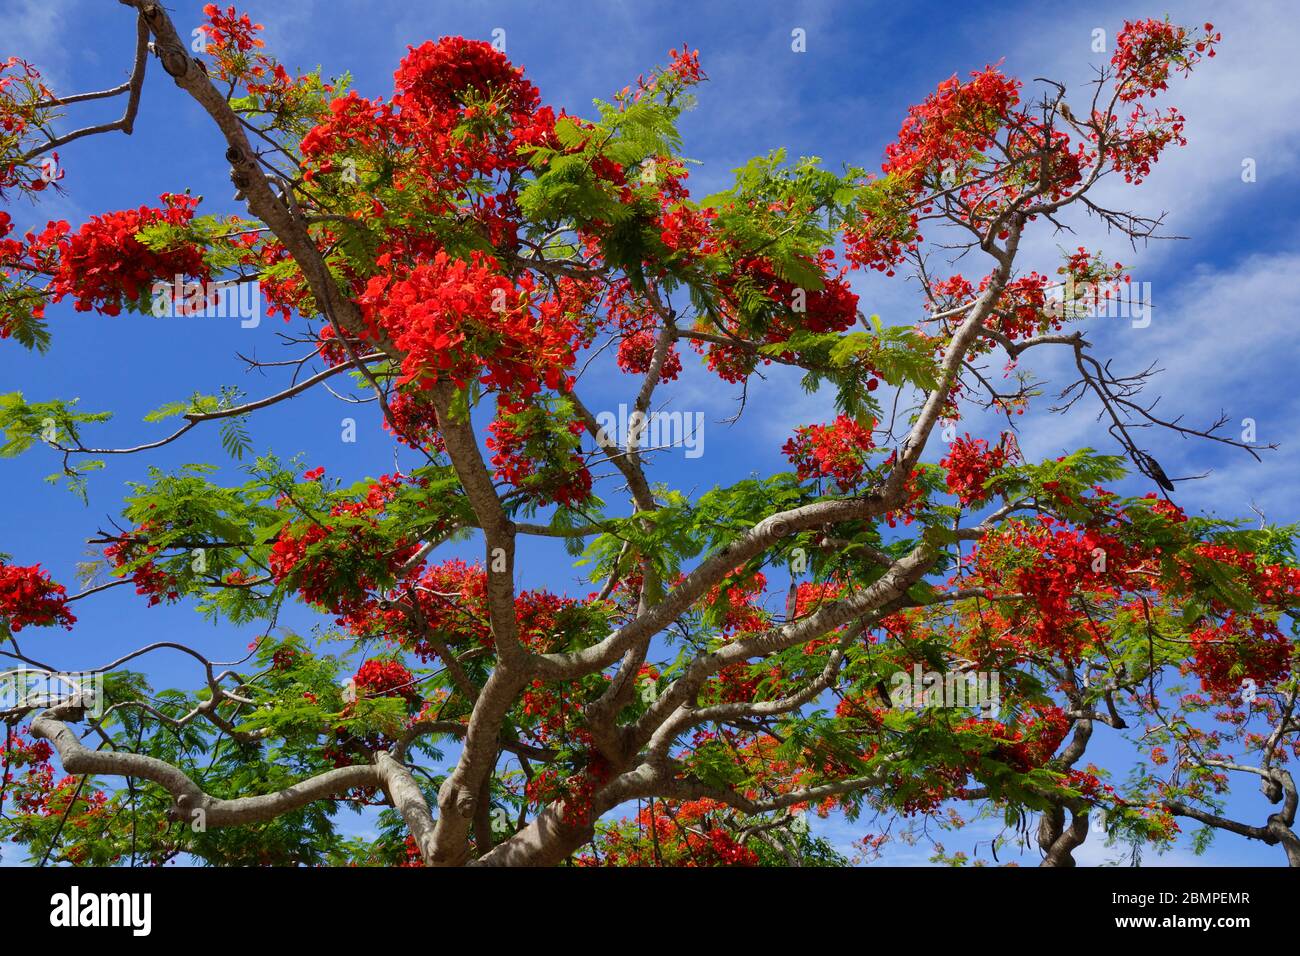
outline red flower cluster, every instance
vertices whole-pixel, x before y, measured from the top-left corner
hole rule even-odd
[[[1036,272],[1030,273],[1006,283],[995,314],[990,324],[1007,337],[1016,340],[1028,338],[1054,327],[1060,328],[1063,316],[1049,312],[1046,292],[1050,284],[1048,278]],[[981,284],[981,292],[987,287],[988,277]]]
[[[517,284],[500,274],[495,260],[475,252],[468,263],[439,251],[430,262],[418,265],[403,278],[391,284],[382,274],[370,280],[361,301],[371,319],[377,321],[404,353],[402,382],[434,383],[444,376],[461,386],[478,377],[489,388],[526,397],[546,388],[565,389],[580,329],[575,319],[550,298],[536,313],[531,307],[532,280],[526,273]]]
[[[1166,88],[1171,71],[1188,73],[1203,56],[1214,57],[1213,47],[1221,38],[1210,23],[1204,24],[1204,33],[1195,39],[1187,29],[1164,21],[1148,19],[1134,22],[1126,21],[1116,40],[1116,50],[1112,58],[1118,101],[1135,103],[1122,131],[1113,127],[1107,131],[1110,142],[1109,158],[1113,169],[1123,174],[1126,181],[1136,184],[1143,181],[1167,145],[1186,145],[1182,133],[1186,118],[1175,108],[1148,112],[1139,100],[1157,95]]]
[[[67,222],[54,223],[57,235],[47,236],[57,245],[58,270],[52,277],[48,290],[55,303],[70,295],[74,297],[76,311],[96,310],[110,316],[119,315],[124,305],[141,302],[155,281],[173,282],[176,275],[205,281],[211,276],[201,249],[185,243],[159,252],[148,248],[135,237],[148,226],[164,223],[174,226],[186,226],[192,219],[199,200],[186,195],[163,194],[161,207],[144,207],[94,216],[76,232],[69,235]]]
[[[782,448],[783,454],[796,466],[799,479],[832,478],[843,492],[861,482],[865,469],[865,453],[874,446],[871,430],[875,423],[865,427],[849,416],[841,414],[829,425],[816,424],[797,428],[794,435]]]
[[[540,100],[536,87],[524,79],[522,69],[511,65],[505,56],[486,42],[457,37],[442,37],[437,43],[427,41],[419,47],[410,47],[394,75],[395,90],[404,107],[415,107],[426,113],[444,112],[466,105],[470,93],[477,94],[480,100],[499,100],[506,109],[522,112],[536,109]]]
[[[615,97],[621,103],[630,99],[635,103],[648,96],[658,96],[667,102],[686,88],[707,79],[701,68],[698,50],[690,50],[685,43],[681,50],[669,49],[668,54],[670,62],[668,66],[651,74],[648,78],[644,75],[638,76],[634,90],[630,87],[625,87]]]
[[[16,187],[19,191],[41,192],[64,175],[58,164],[58,152],[51,152],[47,158],[53,165],[41,166],[37,161],[24,161],[22,157],[33,144],[27,135],[33,131],[43,140],[45,135],[43,129],[49,118],[49,105],[57,97],[45,84],[38,69],[19,57],[11,56],[0,61],[0,199],[6,198],[6,191]]]
[[[1010,156],[1031,159],[1026,171],[1007,170],[1006,183],[968,183],[960,192],[964,201],[976,201],[991,198],[995,190],[1002,190],[1008,200],[1013,199],[1021,187],[1037,179],[1041,172],[1047,183],[1045,198],[1051,201],[1062,200],[1082,179],[1084,166],[1096,156],[1082,141],[1073,147],[1068,133],[1058,129],[1052,129],[1022,113],[1007,134],[1007,152]]]
[[[486,574],[482,567],[454,559],[431,567],[420,580],[421,611],[430,628],[443,634],[455,644],[467,643],[484,647],[492,646],[486,595]]]
[[[1279,564],[1273,564],[1260,560],[1258,555],[1225,545],[1203,544],[1196,547],[1196,553],[1201,556],[1233,567],[1242,574],[1251,593],[1260,603],[1281,608],[1291,608],[1300,603],[1300,568]]]
[[[687,45],[683,44],[681,51],[674,49],[669,50],[670,63],[665,72],[673,77],[683,85],[690,85],[700,82],[705,79],[700,63],[698,50],[688,50]]]
[[[909,251],[914,250],[923,237],[918,233],[919,219],[916,209],[917,191],[901,180],[887,179],[874,181],[860,203],[859,215],[843,229],[846,261],[855,268],[869,268],[893,277],[895,268]]]
[[[649,369],[655,352],[656,336],[652,329],[646,328],[628,334],[621,340],[617,355],[617,363],[623,371],[633,374],[645,374]],[[682,369],[680,354],[674,345],[669,348],[660,372],[660,382],[675,381]]]
[[[160,549],[155,545],[143,543],[143,554],[147,555],[131,573],[136,594],[149,596],[148,607],[156,606],[164,600],[171,602],[179,598],[178,585],[170,575],[157,566],[151,556],[158,553]],[[139,550],[150,529],[149,523],[145,522],[138,527],[134,535],[124,535],[104,548],[104,555],[115,568],[121,568],[140,560]]]
[[[7,724],[4,744],[0,748],[0,771],[4,772],[0,779],[0,795],[7,793],[16,776],[14,771],[25,768],[26,786],[20,790],[18,804],[23,813],[38,812],[39,807],[32,803],[33,796],[49,789],[53,779],[53,770],[50,764],[53,753],[51,745],[46,740],[30,740],[20,733],[15,733]]]
[[[297,662],[300,657],[300,653],[295,649],[291,647],[281,647],[274,652],[272,656],[272,669],[278,671],[283,671],[291,669]]]
[[[414,678],[410,670],[396,660],[371,659],[364,662],[352,678],[353,684],[359,694],[368,697],[401,697],[412,703],[418,703],[421,699],[418,689],[413,685]]]
[[[972,73],[970,81],[962,82],[954,74],[920,104],[911,108],[894,143],[887,147],[883,170],[887,177],[872,184],[861,201],[858,218],[844,227],[847,260],[854,266],[871,268],[892,275],[894,266],[923,238],[917,232],[917,209],[926,190],[945,173],[957,176],[991,145],[997,132],[1013,121],[1012,109],[1019,101],[1020,84],[992,67]],[[970,184],[963,187],[962,197],[971,209],[991,190],[1001,184]]]
[[[486,594],[487,577],[482,567],[454,559],[432,566],[402,591],[402,601],[410,609],[370,602],[349,611],[345,624],[359,637],[381,636],[427,661],[440,657],[435,644],[459,650],[494,647]],[[516,619],[521,642],[535,650],[546,653],[574,636],[564,616],[578,606],[578,602],[540,590],[524,590],[515,597]]]
[[[517,212],[512,184],[496,195],[473,193],[465,186],[475,177],[509,173],[525,167],[531,147],[554,144],[555,113],[548,107],[540,107],[538,91],[503,55],[489,44],[457,37],[448,37],[410,49],[395,73],[395,93],[391,103],[367,99],[352,92],[330,103],[331,115],[307,133],[301,145],[308,162],[307,179],[349,168],[396,167],[393,189],[417,195],[429,213],[450,214],[456,201],[487,229],[493,241],[513,244]]]
[[[550,653],[574,637],[565,626],[564,615],[581,606],[576,600],[541,590],[526,590],[520,592],[515,599],[516,620],[521,642],[538,653]]]
[[[307,132],[300,145],[305,158],[316,161],[317,165],[304,174],[308,181],[335,171],[334,158],[343,152],[378,150],[387,146],[390,140],[395,138],[400,128],[393,107],[365,98],[353,90],[330,102],[330,116]]]
[[[498,417],[489,425],[491,434],[484,443],[494,453],[491,461],[497,478],[525,491],[526,497],[531,501],[572,506],[591,498],[592,480],[575,438],[583,433],[583,423],[575,418],[566,422],[555,420],[552,410],[526,402],[513,402],[501,397],[498,402]]]
[[[1241,689],[1245,680],[1249,679],[1261,686],[1272,685],[1288,676],[1291,670],[1292,642],[1280,632],[1275,622],[1255,615],[1241,616],[1231,612],[1221,624],[1204,626],[1191,633],[1194,654],[1190,669],[1196,673],[1204,690],[1220,697],[1229,697]]]
[[[1121,283],[1131,281],[1131,277],[1125,274],[1123,264],[1119,262],[1110,263],[1103,259],[1100,254],[1091,253],[1081,245],[1058,270],[1074,290],[1075,295],[1074,302],[1086,309],[1097,309],[1112,298],[1121,289]]]
[[[437,415],[433,403],[417,390],[404,390],[396,393],[389,401],[390,422],[386,417],[384,428],[393,432],[396,439],[412,448],[423,448],[441,452],[444,448],[443,440],[439,430]]]
[[[1149,175],[1152,167],[1166,147],[1171,144],[1182,146],[1187,145],[1183,132],[1186,117],[1174,107],[1148,112],[1140,102],[1134,107],[1123,131],[1117,134],[1110,150],[1111,165],[1115,171],[1123,173],[1125,181],[1137,185]]]
[[[1030,704],[1016,725],[1008,726],[1002,722],[971,717],[958,728],[965,732],[997,740],[997,745],[988,753],[991,758],[1006,764],[1019,773],[1026,773],[1041,766],[1051,759],[1069,731],[1072,722],[1064,710],[1054,705]],[[973,758],[979,753],[973,750],[970,754]]]
[[[1066,318],[1074,316],[1079,309],[1099,309],[1117,292],[1120,282],[1127,278],[1120,263],[1109,264],[1080,246],[1057,271],[1064,278],[1062,298],[1049,298],[1048,292],[1054,285],[1046,275],[1033,271],[1006,282],[988,322],[989,326],[1008,338],[1018,341],[1062,327]],[[991,276],[985,276],[977,287],[960,275],[932,282],[930,293],[941,306],[940,311],[969,303],[977,293],[983,293],[989,286]]]
[[[974,439],[968,434],[953,441],[949,453],[940,463],[947,471],[946,483],[949,492],[965,505],[979,504],[987,500],[989,493],[985,486],[994,472],[1007,464],[1007,451],[1001,444],[990,451],[985,439]]]
[[[972,72],[970,81],[963,82],[955,75],[944,82],[920,104],[911,108],[895,142],[886,149],[885,173],[912,181],[946,163],[963,164],[976,154],[987,150],[998,130],[1007,122],[1012,109],[1019,101],[1020,81],[1005,76],[995,67],[987,67],[982,71]]]
[[[262,24],[255,24],[247,14],[239,14],[234,6],[229,6],[223,11],[218,5],[210,3],[203,7],[203,14],[209,18],[209,22],[199,27],[213,46],[231,53],[246,53],[264,46],[264,42],[256,35],[263,30]]]
[[[438,643],[454,647],[491,647],[493,643],[486,598],[486,575],[481,567],[458,560],[450,560],[428,568],[417,581],[418,589],[408,590],[405,596],[418,610],[414,620],[398,608],[379,609],[371,605],[357,612],[348,622],[353,632],[359,636],[382,634],[426,661],[436,659],[439,654],[429,642],[429,635],[438,634]]]
[[[836,266],[834,250],[825,249],[809,264],[820,273],[820,287],[806,289],[779,277],[771,261],[762,257],[738,258],[733,265],[731,274],[718,282],[722,292],[721,319],[724,329],[742,340],[756,340],[770,344],[780,343],[802,330],[820,334],[845,331],[857,322],[858,298],[845,279],[846,268]],[[742,382],[760,363],[770,364],[771,359],[739,346],[703,342],[691,339],[692,348],[707,355],[707,366],[726,382]],[[759,293],[761,308],[754,309],[754,292]]]
[[[203,53],[210,57],[207,73],[233,86],[243,85],[262,111],[272,113],[293,108],[295,95],[300,88],[282,65],[263,52],[264,42],[259,35],[264,27],[253,22],[247,14],[238,13],[233,6],[223,9],[215,4],[207,4],[203,11],[209,22],[199,27],[206,42]],[[333,90],[329,84],[323,84],[324,91]]]
[[[674,205],[666,206],[659,216],[660,239],[670,252],[677,253],[688,261],[718,250],[712,227],[713,221],[716,217],[716,211],[710,208],[696,209],[682,201]],[[666,188],[663,194],[666,199],[671,193]]]
[[[61,626],[69,630],[77,619],[66,609],[66,590],[63,586],[52,581],[39,565],[23,566],[0,564],[0,617],[14,633],[27,626]]]
[[[1120,101],[1130,101],[1146,96],[1153,96],[1166,89],[1169,75],[1174,68],[1186,74],[1204,56],[1215,57],[1213,46],[1222,39],[1211,23],[1205,23],[1203,36],[1194,39],[1186,28],[1168,22],[1151,18],[1135,22],[1126,21],[1116,38],[1116,49],[1111,62],[1120,85],[1119,96]]]
[[[8,727],[0,744],[0,803],[5,805],[7,822],[13,824],[16,816],[38,816],[63,821],[61,825],[69,838],[54,858],[77,865],[87,863],[91,852],[84,836],[103,832],[109,799],[103,791],[82,787],[81,778],[68,776],[56,782],[52,765],[53,749],[46,740],[28,740],[23,729]],[[107,862],[114,862],[118,857],[111,857]],[[37,821],[23,823],[28,827]],[[12,795],[12,803],[4,803]]]
[[[583,866],[672,866],[695,867],[753,867],[759,864],[758,855],[738,840],[736,834],[723,824],[729,809],[718,801],[703,799],[679,803],[652,801],[642,808],[635,818],[600,834],[598,853],[584,854],[576,861]]]
[[[535,804],[550,803],[559,804],[561,816],[565,823],[574,826],[580,826],[592,822],[593,814],[593,800],[596,790],[607,780],[607,775],[590,769],[583,769],[560,780],[558,771],[549,768],[536,776],[526,787],[526,793]]]
[[[329,514],[333,517],[347,516],[365,519],[361,525],[352,522],[337,526],[312,519],[300,524],[287,523],[280,530],[272,545],[267,566],[277,584],[289,580],[307,602],[328,608],[343,620],[364,612],[369,603],[368,592],[377,587],[380,579],[397,577],[418,547],[402,539],[392,542],[378,529],[378,520],[387,504],[395,497],[404,480],[399,476],[385,475],[369,487],[365,496],[357,501],[342,501],[331,506]],[[408,573],[416,573],[419,568],[409,568]]]
[[[893,268],[920,243],[919,216],[933,212],[941,194],[955,198],[958,215],[976,225],[988,224],[1026,190],[1044,185],[1041,195],[1050,202],[1063,199],[1081,182],[1084,166],[1096,159],[1096,145],[1104,140],[1109,164],[1131,182],[1141,182],[1167,144],[1182,144],[1183,116],[1175,109],[1149,113],[1137,103],[1123,130],[1112,115],[1095,115],[1090,120],[1092,148],[1085,141],[1073,144],[1067,131],[1051,127],[1020,108],[1020,84],[991,66],[962,82],[955,75],[909,112],[882,166],[885,177],[865,184],[857,199],[857,216],[843,226],[848,262],[892,274]],[[1208,23],[1203,36],[1196,40],[1183,28],[1153,19],[1124,24],[1113,60],[1118,101],[1131,102],[1165,89],[1170,70],[1189,71],[1203,55],[1213,56],[1219,36]],[[996,168],[989,158],[1000,133],[1005,135]]]
[[[846,268],[836,268],[834,250],[826,249],[819,254],[814,265],[821,274],[821,288],[802,289],[776,275],[771,263],[764,258],[742,259],[735,264],[739,273],[757,286],[767,298],[783,307],[778,320],[768,334],[768,340],[774,342],[787,338],[792,331],[803,330],[818,334],[846,331],[857,322],[858,296],[852,292],[845,278]]]
[[[1004,530],[985,536],[971,558],[976,580],[1000,591],[1004,583],[1025,596],[1028,613],[1013,617],[1006,640],[1018,650],[1048,651],[1068,661],[1077,661],[1086,645],[1104,641],[1107,635],[1073,600],[1076,595],[1090,592],[1116,596],[1132,585],[1131,572],[1142,559],[1119,539],[1096,528],[1076,529],[1043,514],[1035,524],[1014,520]]]
[[[766,576],[761,572],[746,574],[739,568],[733,573],[741,576],[726,585],[716,585],[711,588],[704,599],[705,606],[717,609],[721,614],[720,628],[725,637],[736,633],[751,633],[764,629],[771,617],[755,603],[763,594],[767,585]],[[738,665],[744,671],[748,665]]]
[[[408,714],[416,714],[422,703],[422,698],[414,684],[414,675],[399,661],[372,659],[364,662],[351,679],[351,685],[356,694],[355,699],[347,700],[341,713],[345,717],[356,716],[358,699],[395,698],[404,700]],[[359,732],[346,724],[334,727],[332,736],[322,749],[322,756],[339,767],[355,763],[358,758],[369,761],[376,752],[393,748],[394,740],[384,731]],[[375,791],[371,788],[361,788],[354,792],[357,799],[365,801],[371,799]]]

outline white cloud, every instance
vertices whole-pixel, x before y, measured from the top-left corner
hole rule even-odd
[[[21,56],[38,67],[49,84],[57,89],[66,85],[66,69],[68,64],[67,25],[75,4],[67,2],[49,2],[45,0],[11,0],[4,13],[5,35],[0,51],[0,59],[13,55]]]
[[[1273,2],[1227,5],[1183,2],[1169,4],[1171,20],[1194,28],[1207,19],[1224,35],[1215,59],[1202,61],[1190,77],[1175,76],[1159,104],[1176,104],[1187,117],[1187,147],[1168,149],[1141,187],[1128,187],[1118,176],[1100,186],[1096,197],[1105,205],[1149,213],[1167,212],[1166,233],[1199,237],[1237,204],[1254,200],[1261,190],[1287,188],[1300,160],[1300,85],[1294,82],[1294,52],[1300,44],[1300,26],[1289,3]],[[1067,10],[1040,8],[1041,30],[1032,18],[1018,34],[1023,37],[1006,68],[1024,77],[1046,75],[1073,84],[1071,102],[1086,104],[1084,84],[1091,78],[1091,67],[1102,65],[1110,55],[1090,53],[1091,30],[1098,27],[1108,30],[1108,47],[1113,49],[1114,34],[1126,15],[1133,16],[1129,5],[1111,4],[1102,10],[1092,6]],[[1107,237],[1099,223],[1074,221],[1081,244],[1117,249],[1123,243],[1119,236]],[[1179,252],[1177,244],[1157,243],[1141,250],[1136,261],[1148,269]],[[1260,181],[1250,184],[1241,182],[1242,159],[1256,159]]]

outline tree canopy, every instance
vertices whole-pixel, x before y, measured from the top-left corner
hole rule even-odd
[[[584,116],[557,109],[493,44],[454,36],[411,46],[382,94],[364,95],[345,77],[290,73],[265,46],[250,16],[211,4],[193,40],[152,0],[123,0],[139,30],[130,80],[102,93],[55,93],[32,63],[11,57],[0,71],[0,198],[11,203],[75,185],[57,150],[82,136],[128,134],[160,68],[219,131],[244,215],[209,214],[180,182],[154,204],[23,232],[0,210],[0,337],[5,347],[45,350],[60,329],[45,307],[67,300],[81,313],[197,314],[255,282],[292,355],[265,366],[288,384],[251,402],[233,391],[179,398],[148,418],[175,427],[132,448],[100,448],[94,432],[109,416],[29,387],[0,396],[1,455],[54,454],[74,493],[94,471],[214,428],[246,477],[222,484],[211,464],[153,471],[128,494],[116,525],[95,532],[101,576],[74,594],[25,554],[0,562],[0,652],[7,667],[43,674],[41,641],[79,641],[75,603],[122,584],[150,605],[181,603],[231,625],[264,624],[264,636],[219,664],[177,637],[104,663],[87,643],[85,668],[103,686],[12,700],[5,717],[0,836],[41,859],[80,863],[455,865],[843,865],[850,859],[814,831],[808,815],[842,814],[859,827],[858,857],[869,859],[920,821],[1003,821],[989,851],[1032,840],[1046,865],[1068,866],[1085,838],[1162,849],[1187,825],[1273,844],[1300,866],[1291,758],[1300,753],[1293,612],[1300,595],[1294,528],[1189,514],[1141,437],[1158,428],[1256,453],[1259,445],[1164,414],[1142,393],[1150,376],[1119,374],[1085,337],[1086,322],[1126,286],[1125,265],[1086,247],[1053,261],[1023,262],[1026,235],[1055,232],[1066,209],[1097,217],[1124,239],[1157,236],[1160,218],[1103,206],[1094,187],[1105,178],[1139,184],[1185,131],[1166,89],[1215,53],[1216,30],[1151,19],[1124,23],[1108,66],[1086,89],[1014,79],[995,66],[949,79],[908,111],[878,170],[773,152],[739,167],[729,189],[695,196],[678,124],[708,77],[688,45]],[[741,395],[765,387],[764,369],[794,367],[826,413],[788,436],[784,470],[709,488],[676,487],[656,474],[655,416],[689,361]],[[253,453],[244,423],[261,410],[321,387],[370,403],[359,424],[391,437],[371,479],[346,485],[301,458]],[[1069,357],[1058,414],[1103,413],[1114,447],[1028,461],[1015,438],[1017,417],[1051,400],[1020,364],[1051,349]],[[591,588],[574,593],[515,586],[529,539],[558,539]],[[920,317],[867,315],[850,281],[858,269],[917,283],[926,304]],[[584,378],[601,358],[626,392],[625,418],[583,400]],[[197,677],[189,688],[153,688],[140,663],[157,654],[185,655]],[[1277,810],[1259,821],[1223,816],[1225,793],[1241,780],[1260,787]],[[121,101],[120,121],[53,134],[87,99]],[[1127,741],[1136,766],[1099,767],[1088,748],[1102,733]],[[292,633],[276,622],[291,601],[320,612],[315,634]],[[347,835],[348,809],[381,807],[376,840]],[[1001,435],[975,438],[963,422],[992,412],[1006,419]],[[1128,474],[1150,489],[1136,496],[1114,490]],[[447,545],[470,543],[479,560],[447,556]]]

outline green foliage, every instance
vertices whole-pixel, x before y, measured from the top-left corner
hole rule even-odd
[[[53,400],[32,403],[25,400],[22,392],[0,393],[0,434],[5,439],[0,448],[0,457],[13,457],[31,448],[38,440],[48,444],[76,447],[81,441],[81,425],[108,421],[112,416],[112,412],[97,412],[89,413],[76,411],[78,400]]]
[[[0,329],[4,329],[9,337],[25,348],[42,353],[47,352],[52,341],[44,315],[45,297],[41,291],[16,285],[7,271],[0,270]]]
[[[781,342],[762,346],[760,352],[774,357],[793,352],[798,364],[807,369],[801,383],[806,392],[813,395],[827,382],[835,388],[835,409],[853,417],[880,416],[880,405],[868,390],[868,383],[877,376],[890,386],[927,391],[938,385],[932,345],[916,329],[898,325],[884,326],[877,315],[870,315],[866,331],[820,334],[800,331]]]

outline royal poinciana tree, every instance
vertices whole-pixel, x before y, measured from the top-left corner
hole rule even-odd
[[[198,44],[155,2],[123,0],[139,31],[128,82],[80,96],[47,88],[36,65],[11,57],[0,75],[0,188],[9,202],[76,185],[56,151],[81,136],[128,134],[151,84],[174,81],[221,132],[243,216],[210,215],[178,184],[155,205],[20,232],[0,211],[0,333],[10,348],[47,346],[46,303],[71,300],[84,313],[149,312],[180,275],[185,309],[203,307],[213,282],[257,283],[295,350],[274,369],[293,380],[284,390],[244,404],[230,393],[182,399],[155,414],[180,426],[133,448],[96,448],[97,415],[50,396],[0,398],[5,453],[56,454],[75,488],[88,470],[217,428],[238,456],[244,418],[311,389],[351,385],[412,466],[348,487],[306,462],[260,456],[233,487],[192,466],[136,484],[118,520],[95,529],[103,576],[74,595],[25,554],[0,564],[0,648],[6,667],[41,672],[44,647],[75,641],[105,686],[96,707],[79,692],[23,700],[6,712],[0,833],[39,861],[159,863],[184,854],[215,864],[735,865],[845,862],[806,825],[806,811],[859,820],[863,856],[929,825],[995,820],[990,852],[1020,841],[1062,866],[1087,837],[1163,848],[1187,826],[1264,841],[1300,866],[1291,758],[1299,752],[1291,614],[1300,594],[1291,530],[1188,516],[1141,438],[1162,427],[1255,451],[1247,442],[1156,415],[1142,385],[1095,353],[1081,324],[1125,282],[1124,266],[1084,248],[1057,262],[1021,262],[1027,234],[1056,232],[1071,208],[1102,219],[1120,239],[1152,237],[1159,220],[1101,205],[1094,187],[1106,177],[1138,184],[1184,131],[1164,89],[1214,52],[1215,30],[1146,20],[1122,26],[1109,65],[1087,89],[1021,83],[993,67],[947,82],[908,112],[879,172],[768,155],[743,166],[727,191],[693,198],[675,124],[705,74],[687,46],[584,118],[548,107],[523,73],[488,43],[453,37],[411,47],[382,97],[279,65],[246,15],[209,5]],[[786,470],[689,495],[656,479],[643,417],[669,397],[685,362],[699,362],[737,395],[763,388],[767,366],[801,368],[827,413],[789,436]],[[131,585],[145,604],[181,602],[266,635],[217,664],[178,638],[105,663],[75,621],[76,600]],[[1018,367],[1048,349],[1070,357],[1059,414],[1103,414],[1116,447],[1026,461],[1014,439],[1016,417],[1047,393]],[[530,536],[563,540],[593,584],[572,594],[517,589],[516,555]],[[864,317],[847,275],[857,268],[919,281],[925,312],[884,323]],[[583,398],[583,371],[609,349],[625,377],[630,433],[615,434]],[[940,696],[899,700],[899,677],[998,675],[998,696],[977,710]],[[136,669],[147,654],[188,654],[198,689],[155,690]],[[121,100],[121,121],[61,134],[85,99]],[[1224,815],[1233,781],[1257,784],[1269,802],[1256,819]],[[320,642],[277,627],[287,601],[321,613]],[[345,837],[346,807],[382,807],[377,841]],[[1103,734],[1137,763],[1109,773],[1088,750]],[[1006,415],[1002,437],[971,439],[962,417]],[[1127,473],[1144,486],[1134,498],[1107,489]],[[441,554],[453,541],[482,555],[472,563]]]

